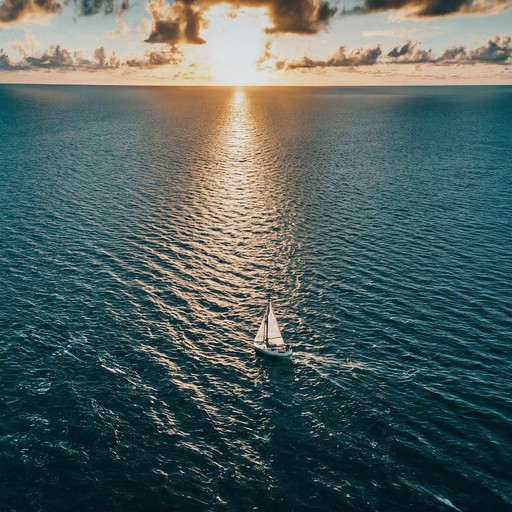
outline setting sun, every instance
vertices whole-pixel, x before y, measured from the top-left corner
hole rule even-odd
[[[264,29],[270,25],[264,9],[256,8],[234,11],[224,6],[216,6],[207,11],[208,26],[202,33],[207,42],[206,48],[208,59],[211,64],[211,72],[214,78],[214,82],[220,85],[263,85],[266,80],[266,72],[258,69],[258,60],[264,55],[266,38]]]

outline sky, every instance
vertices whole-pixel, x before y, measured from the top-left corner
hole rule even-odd
[[[0,83],[26,83],[172,85],[291,85],[317,86],[386,85],[512,84],[512,0],[347,0],[341,1],[297,0],[0,0]]]

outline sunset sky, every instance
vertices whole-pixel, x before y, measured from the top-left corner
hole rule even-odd
[[[343,2],[321,2],[314,0],[180,0],[168,2],[164,0],[0,0],[0,83],[158,84],[165,85],[305,85],[512,84],[512,0],[347,0]]]

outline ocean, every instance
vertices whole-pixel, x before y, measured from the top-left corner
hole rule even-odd
[[[512,511],[512,87],[252,88],[43,86],[1,85],[0,102],[0,510],[10,511],[407,511]],[[251,346],[270,294],[286,342],[294,347],[290,362],[256,355]]]

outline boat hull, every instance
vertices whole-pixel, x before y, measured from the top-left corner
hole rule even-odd
[[[257,352],[268,356],[280,358],[290,358],[292,354],[292,350],[285,351],[281,352],[274,350],[270,350],[266,348],[261,345],[255,343],[254,348]]]

